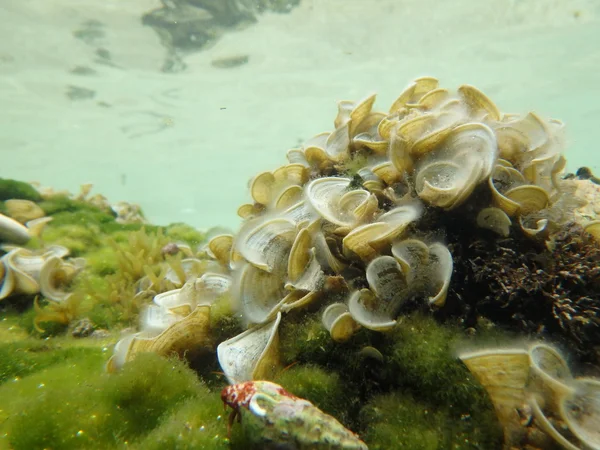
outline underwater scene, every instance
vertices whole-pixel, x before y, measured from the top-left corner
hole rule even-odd
[[[592,0],[132,0],[2,0],[0,10],[0,450],[123,449],[600,450],[600,2]]]

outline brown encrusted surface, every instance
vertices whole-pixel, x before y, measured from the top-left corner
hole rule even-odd
[[[547,338],[568,347],[580,361],[600,367],[600,247],[577,225],[571,225],[555,237],[550,249],[543,243],[538,243],[523,237],[516,237],[514,230],[508,238],[493,238],[485,233],[475,234],[461,229],[455,237],[448,236],[455,264],[451,294],[449,300],[449,314],[459,313],[465,320],[465,327],[475,327],[481,316],[500,326],[538,338]]]

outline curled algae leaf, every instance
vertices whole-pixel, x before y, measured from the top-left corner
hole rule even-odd
[[[524,439],[526,433],[521,421],[521,412],[529,408],[533,414],[536,426],[562,448],[572,450],[584,448],[600,449],[600,435],[598,431],[600,423],[600,380],[593,378],[573,378],[565,359],[557,349],[540,342],[531,344],[527,349],[490,349],[481,351],[461,353],[459,357],[490,395],[504,429],[507,443],[516,443]],[[556,427],[557,421],[566,426]]]
[[[221,367],[230,383],[234,383],[258,379],[271,379],[279,365],[278,336],[278,327],[281,320],[281,313],[278,313],[274,320],[266,324],[253,327],[241,334],[220,344],[217,348],[217,353]]]

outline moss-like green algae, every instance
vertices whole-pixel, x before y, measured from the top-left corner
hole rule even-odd
[[[195,249],[206,237],[184,223],[165,227],[117,223],[114,214],[88,202],[63,196],[42,200],[31,196],[52,219],[41,239],[33,238],[28,247],[56,244],[68,247],[72,255],[86,257],[86,268],[71,285],[74,301],[59,307],[42,303],[41,309],[48,315],[41,334],[35,325],[40,313],[26,297],[13,302],[23,312],[4,306],[0,335],[0,448],[28,449],[111,448],[234,448],[249,448],[242,427],[234,426],[230,440],[227,436],[227,416],[219,396],[224,383],[214,354],[190,362],[193,371],[184,362],[142,354],[116,375],[105,374],[103,368],[121,328],[135,324],[139,305],[133,301],[133,284],[148,270],[155,271],[164,261],[160,248],[168,242],[181,242]],[[334,343],[316,315],[299,312],[288,315],[280,330],[282,368],[274,380],[294,394],[307,399],[361,435],[371,448],[443,449],[496,448],[501,438],[491,404],[480,386],[475,383],[464,366],[451,355],[461,331],[419,314],[407,317],[393,333],[383,334],[362,330],[347,343]],[[241,332],[225,296],[212,307],[211,325],[216,343]],[[68,323],[85,316],[97,327],[112,330],[105,339],[75,339],[63,334]],[[24,185],[12,185],[12,192],[26,192]],[[365,348],[378,349],[364,353]]]

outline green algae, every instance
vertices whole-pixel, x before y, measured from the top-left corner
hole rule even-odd
[[[0,178],[0,202],[12,199],[18,199],[29,200],[35,202],[41,201],[41,196],[37,190],[30,184],[25,182],[9,179]]]
[[[236,448],[243,448],[243,433],[241,427],[233,427],[231,436],[234,446],[230,445],[230,440],[227,435],[226,425],[229,415],[224,411],[223,404],[218,395],[205,388],[194,397],[186,400],[171,414],[163,418],[159,426],[149,433],[139,444],[132,447],[136,449],[153,450],[171,449],[182,450],[203,449],[212,450]]]
[[[226,422],[223,418],[223,407],[217,392],[210,391],[183,362],[159,357],[152,354],[143,354],[127,365],[118,374],[110,375],[103,373],[102,368],[106,355],[92,354],[87,360],[81,359],[75,366],[72,361],[54,364],[48,368],[18,382],[21,386],[17,391],[24,395],[5,406],[9,418],[0,426],[10,447],[16,450],[38,448],[69,449],[83,448],[102,449],[119,448],[123,445],[140,443],[140,448],[148,448],[144,442],[166,442],[173,438],[174,418],[183,417],[193,410],[194,415],[187,420],[198,420],[210,429],[212,440],[214,433],[226,436]],[[30,388],[37,395],[25,394]],[[5,389],[6,384],[0,386],[0,392]],[[221,446],[201,448],[225,448]]]
[[[334,343],[316,317],[287,320],[280,327],[280,346],[283,361],[287,364],[299,363],[278,375],[276,380],[293,393],[305,397],[355,431],[359,432],[371,448],[441,449],[446,448],[497,448],[502,436],[491,401],[484,390],[455,355],[456,349],[466,338],[460,327],[441,324],[429,315],[414,314],[405,317],[393,331],[384,334],[361,330],[345,343]],[[404,434],[401,440],[395,437]],[[320,381],[311,383],[311,379]]]
[[[355,393],[349,391],[344,381],[337,372],[329,371],[314,365],[297,365],[281,371],[275,378],[274,381],[282,386],[288,391],[301,398],[311,401],[313,404],[326,413],[331,415],[343,423],[349,421],[348,413],[351,403],[355,397]]]
[[[62,346],[61,344],[51,343],[34,339],[27,339],[21,341],[9,343],[4,343],[0,344],[0,384],[11,379],[18,379],[39,371],[58,363],[68,362],[72,364],[90,357],[98,356],[101,352],[98,348]]]
[[[150,298],[136,297],[135,283],[149,273],[158,274],[181,261],[181,255],[166,260],[161,249],[168,243],[185,244],[196,250],[207,236],[182,223],[164,227],[117,223],[113,213],[85,201],[56,196],[39,204],[54,219],[47,227],[42,239],[33,239],[28,246],[34,248],[50,244],[66,245],[72,255],[86,258],[86,267],[70,285],[71,301],[58,304],[41,300],[39,309],[31,307],[17,315],[5,309],[0,334],[1,339],[0,354],[0,449],[5,441],[10,448],[138,448],[250,448],[243,427],[234,426],[230,441],[227,437],[227,417],[218,394],[224,383],[215,354],[190,361],[194,370],[179,361],[142,354],[113,376],[102,371],[116,334],[107,341],[54,336],[62,334],[78,318],[87,317],[98,329],[115,330],[137,324],[138,311]],[[280,327],[280,351],[283,367],[274,380],[294,394],[308,400],[361,435],[371,448],[395,448],[400,441],[403,448],[496,448],[500,442],[498,425],[489,398],[453,354],[463,335],[461,328],[439,323],[427,315],[406,316],[394,331],[384,334],[362,329],[346,343],[335,343],[321,324],[320,315],[313,310],[288,314]],[[211,328],[216,344],[240,333],[243,329],[233,312],[228,294],[215,301],[211,310]]]

